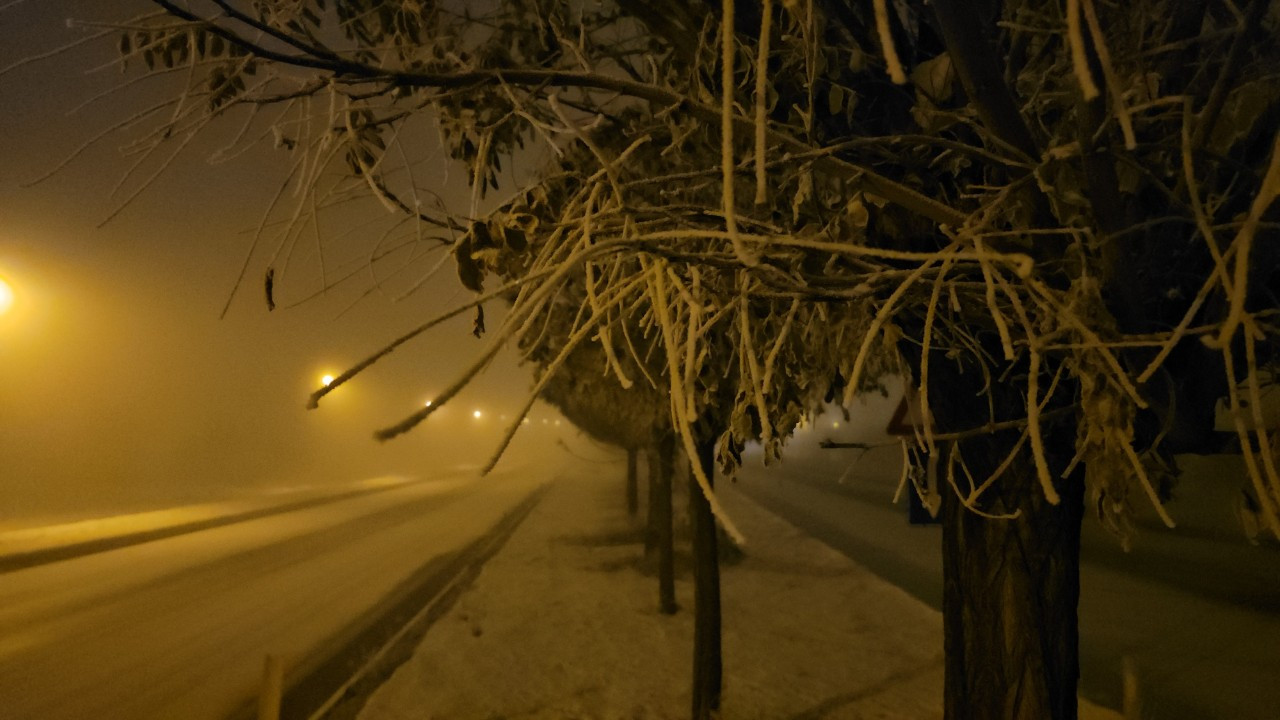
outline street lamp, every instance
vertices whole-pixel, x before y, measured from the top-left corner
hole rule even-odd
[[[12,307],[15,300],[15,295],[10,285],[0,276],[0,316],[5,315]]]
[[[335,377],[330,374],[326,374],[322,376],[321,381],[322,385],[327,387],[334,381]]]

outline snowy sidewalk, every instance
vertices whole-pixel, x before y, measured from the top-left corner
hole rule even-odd
[[[692,586],[685,558],[677,578],[678,615],[658,614],[656,578],[640,573],[637,522],[624,515],[620,472],[609,467],[598,480],[583,473],[560,478],[457,604],[429,630],[413,656],[373,695],[360,716],[364,720],[505,718],[558,720],[675,719],[689,716],[692,643]],[[745,558],[722,569],[725,719],[842,718],[925,720],[940,717],[943,669],[940,615],[752,502],[724,481],[720,492],[726,508],[748,539]],[[683,514],[683,501],[676,501],[677,524]]]

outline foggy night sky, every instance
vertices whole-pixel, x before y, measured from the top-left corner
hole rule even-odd
[[[380,445],[370,437],[374,429],[398,421],[451,381],[487,344],[471,337],[468,315],[414,340],[321,403],[320,410],[304,410],[305,399],[324,373],[338,373],[413,326],[470,297],[457,283],[451,260],[424,291],[394,303],[392,297],[423,276],[437,255],[412,263],[395,281],[346,310],[373,284],[367,273],[300,307],[267,313],[261,287],[265,256],[257,257],[225,320],[218,319],[249,246],[252,230],[284,175],[286,156],[267,145],[221,165],[205,162],[221,133],[195,145],[115,220],[97,227],[138,183],[134,181],[113,199],[110,192],[130,163],[118,150],[124,138],[114,134],[41,184],[24,188],[97,132],[164,96],[163,88],[134,87],[67,114],[90,97],[138,76],[110,67],[86,74],[114,58],[115,36],[0,74],[0,272],[18,295],[15,309],[0,319],[0,527],[226,497],[248,488],[347,481],[389,473],[424,475],[444,465],[485,462],[496,443],[497,413],[516,413],[530,389],[529,373],[506,354],[460,397],[407,436]],[[62,45],[87,31],[67,26],[67,18],[120,19],[151,7],[141,0],[28,0],[0,10],[0,68]],[[281,305],[321,287],[313,249],[302,248],[289,268]],[[359,261],[369,233],[327,235],[329,272]],[[356,230],[387,221],[387,212],[371,201],[346,217]],[[466,197],[465,176],[459,165],[448,171],[453,197]],[[473,408],[485,409],[485,423],[470,420]],[[491,329],[501,308],[487,307]],[[407,261],[397,259],[382,268],[380,275]]]

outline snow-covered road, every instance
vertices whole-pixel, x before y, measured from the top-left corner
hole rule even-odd
[[[222,719],[250,701],[257,692],[266,654],[282,656],[287,679],[302,675],[408,577],[431,560],[458,551],[485,534],[512,508],[547,480],[550,474],[512,469],[480,479],[468,474],[414,483],[386,491],[0,575],[0,717],[5,720]]]

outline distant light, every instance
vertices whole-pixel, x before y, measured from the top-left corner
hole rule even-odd
[[[425,403],[425,407],[431,407],[433,403],[432,404],[432,400],[426,400]]]
[[[473,414],[473,418],[474,418],[478,419],[482,417],[482,413],[480,410],[476,410],[471,414]]]
[[[2,278],[0,278],[0,315],[5,314],[13,306],[15,298],[14,292],[9,284]]]
[[[321,381],[324,386],[328,386],[334,382],[335,378],[333,375],[327,374],[321,378]]]
[[[543,418],[542,420],[541,418],[541,423],[544,424],[544,425],[548,423],[547,419]]]
[[[529,424],[531,420],[527,417],[526,417],[522,419],[521,423],[524,424]]]
[[[837,429],[840,427],[840,423],[837,421],[833,421],[832,426],[833,429]]]
[[[555,426],[560,426],[561,424],[561,422],[558,418],[554,423]]]

